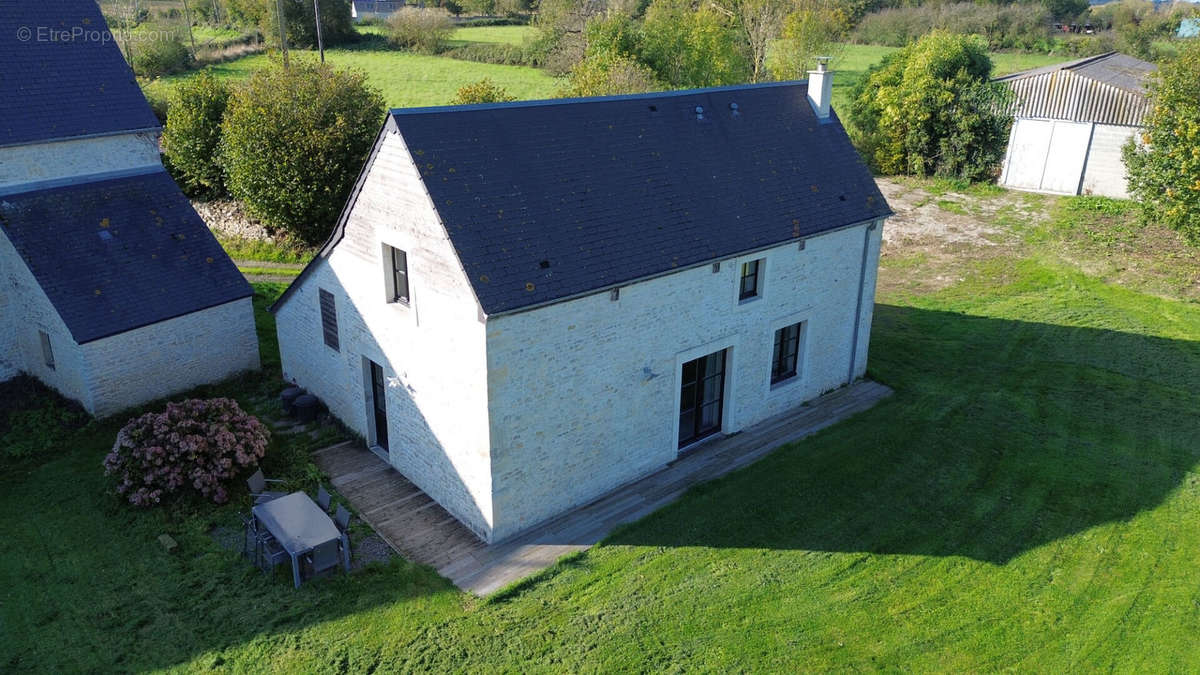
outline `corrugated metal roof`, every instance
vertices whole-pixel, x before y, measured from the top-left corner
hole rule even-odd
[[[1157,68],[1153,64],[1113,52],[1094,57],[1048,66],[1003,77],[995,80],[1007,84],[1016,94],[1012,112],[1016,117],[1054,119],[1140,127],[1151,106],[1144,89],[1147,76]]]

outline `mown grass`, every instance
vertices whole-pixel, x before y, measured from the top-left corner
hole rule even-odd
[[[771,455],[756,465],[690,491],[681,501],[615,533],[604,544],[484,603],[459,592],[431,571],[399,561],[293,591],[284,576],[266,579],[208,537],[211,525],[235,525],[235,506],[185,505],[145,512],[128,509],[105,494],[99,464],[120,422],[100,422],[68,435],[36,461],[7,464],[0,473],[0,627],[0,669],[47,671],[160,669],[253,671],[488,670],[1040,670],[1192,671],[1200,667],[1200,583],[1195,576],[1200,520],[1200,306],[1105,283],[1054,257],[1054,246],[1028,257],[987,259],[966,272],[964,281],[932,294],[893,292],[880,296],[872,332],[870,376],[894,387],[896,395],[876,408]],[[267,373],[213,389],[237,394],[252,410],[269,404],[278,367],[271,316],[261,311],[283,286],[260,285],[257,303]],[[267,469],[301,484],[312,478],[303,443],[275,441]],[[181,542],[177,553],[167,554],[153,540],[165,531]],[[917,257],[888,274],[919,275],[924,261]]]
[[[487,77],[519,99],[535,99],[552,97],[557,87],[556,80],[545,72],[532,67],[485,64],[383,48],[381,39],[376,39],[362,46],[349,49],[326,50],[326,60],[335,66],[358,69],[366,73],[369,82],[383,94],[385,104],[390,107],[416,107],[449,104],[460,87]],[[256,70],[270,64],[271,55],[258,54],[211,66],[212,72],[221,78],[234,82],[246,79]],[[164,97],[173,84],[193,74],[161,78],[143,85],[152,97]],[[291,58],[317,59],[312,51],[292,50]]]

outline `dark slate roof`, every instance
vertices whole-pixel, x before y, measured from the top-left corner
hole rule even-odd
[[[497,314],[552,302],[890,215],[891,211],[835,115],[821,124],[807,99],[807,82],[789,82],[627,96],[393,110],[387,125],[402,134],[485,314]],[[315,264],[341,240],[344,215]],[[354,194],[346,209],[354,209]]]
[[[1148,75],[1156,70],[1156,65],[1116,52],[1110,52],[1096,56],[1047,66],[997,78],[997,81],[1011,81],[1059,71],[1070,71],[1095,81],[1134,93],[1145,94],[1144,86]]]
[[[252,295],[252,289],[167,173],[160,170],[148,174],[0,196],[0,231],[11,241],[78,343],[85,343]]]
[[[607,98],[393,111],[392,119],[404,138],[485,312],[492,315],[554,300],[842,227],[891,213],[839,122],[820,124],[808,100],[806,82]]]
[[[0,0],[0,146],[19,144],[71,137],[155,128],[159,125],[107,27],[95,0]]]

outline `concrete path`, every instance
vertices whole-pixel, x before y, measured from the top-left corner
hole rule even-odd
[[[619,525],[639,519],[679,498],[689,487],[716,478],[757,461],[781,445],[796,441],[871,407],[892,393],[885,385],[864,381],[821,397],[810,404],[730,436],[714,439],[655,473],[541,525],[513,539],[488,547],[428,496],[373,453],[348,442],[314,452],[314,460],[330,477],[333,485],[381,537],[407,559],[432,566],[459,587],[484,596],[552,565],[561,556],[591,547]]]

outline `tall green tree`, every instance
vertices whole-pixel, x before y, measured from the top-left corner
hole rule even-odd
[[[1133,141],[1124,150],[1131,195],[1139,201],[1143,220],[1149,222],[1160,222],[1180,231],[1192,244],[1200,244],[1200,42],[1193,41],[1182,48],[1177,58],[1161,65],[1159,71],[1152,77],[1149,88],[1152,108],[1139,144]]]
[[[784,20],[780,39],[775,42],[769,66],[773,76],[778,79],[804,79],[808,70],[816,67],[816,56],[834,56],[841,48],[841,42],[850,28],[850,17],[839,0],[798,0],[794,9]]]
[[[250,213],[272,227],[281,228],[314,245],[324,239],[342,207],[385,118],[383,96],[367,85],[365,75],[357,71],[341,70],[306,60],[295,60],[287,70],[280,63],[257,71],[231,94],[223,121],[221,154],[230,193],[245,204]]]
[[[878,171],[889,174],[937,175],[975,181],[993,178],[1005,151],[1011,119],[1006,113],[1008,90],[1002,84],[990,82],[992,66],[983,38],[934,31],[915,43],[892,54],[860,81],[853,93],[851,109],[852,134],[860,150]]]
[[[730,85],[749,81],[753,72],[750,55],[735,18],[706,3],[694,6],[691,0],[655,0],[647,9],[643,26],[641,60],[649,66],[661,80],[672,86],[682,88]]]

